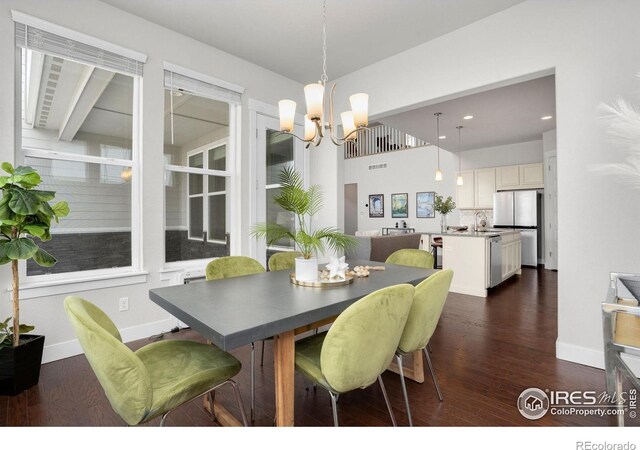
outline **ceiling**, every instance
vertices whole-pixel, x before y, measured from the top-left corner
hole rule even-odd
[[[316,0],[101,0],[106,3],[239,57],[304,84],[318,80],[322,70],[322,1]],[[327,62],[329,79],[335,79],[388,57],[458,29],[522,2],[522,0],[327,0]]]
[[[375,120],[432,143],[437,142],[436,123],[435,113],[440,111],[440,134],[447,137],[440,140],[440,148],[454,152],[458,151],[457,125],[461,125],[461,150],[469,150],[525,142],[542,139],[542,133],[556,128],[555,111],[555,76],[551,75],[527,81],[497,88],[385,117],[380,117]],[[462,119],[467,115],[473,115],[473,119],[467,120]],[[548,120],[540,120],[544,116],[553,116]]]

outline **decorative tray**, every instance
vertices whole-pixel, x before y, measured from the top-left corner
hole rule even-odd
[[[327,288],[347,285],[352,283],[354,278],[352,275],[346,275],[345,279],[318,281],[314,282],[308,281],[299,281],[295,279],[295,273],[291,273],[290,278],[290,282],[295,285],[303,286],[308,287]]]

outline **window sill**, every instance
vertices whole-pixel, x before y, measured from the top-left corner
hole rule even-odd
[[[124,272],[75,278],[21,283],[20,288],[20,300],[65,294],[69,294],[84,291],[89,291],[97,289],[109,288],[137,284],[146,283],[148,272],[143,271],[137,272]],[[6,289],[11,292],[11,288]]]

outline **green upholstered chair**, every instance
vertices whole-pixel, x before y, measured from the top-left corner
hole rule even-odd
[[[433,268],[434,262],[433,255],[426,251],[418,249],[400,249],[391,254],[386,260],[386,263],[391,264],[401,265],[429,269]]]
[[[446,300],[453,276],[453,271],[448,269],[439,271],[426,279],[416,286],[412,308],[396,352],[397,363],[399,368],[406,409],[410,426],[412,426],[412,421],[402,366],[402,360],[404,355],[417,351],[422,350],[425,356],[440,402],[443,399],[434,371],[430,357],[426,347],[436,328]]]
[[[274,254],[269,258],[268,263],[269,271],[291,270],[295,269],[295,259],[303,255],[300,252],[294,251],[292,252],[279,252]]]
[[[267,272],[261,263],[252,258],[243,256],[228,256],[215,259],[208,263],[206,267],[205,273],[207,281],[231,278],[248,275]],[[251,360],[250,364],[251,376],[251,404],[250,413],[251,421],[255,420],[255,346],[253,342],[251,344]],[[264,349],[264,340],[262,344]]]
[[[241,369],[241,363],[232,355],[214,346],[183,340],[169,340],[152,343],[134,352],[122,343],[120,335],[116,327],[106,314],[96,306],[81,298],[70,296],[64,300],[65,310],[73,326],[87,358],[115,412],[129,425],[139,425],[161,416],[160,427],[164,424],[167,415],[175,408],[199,396],[209,394],[213,405],[213,391],[223,385],[232,384],[245,427],[247,423],[238,387],[232,379]]]
[[[370,294],[355,302],[341,313],[328,331],[299,340],[295,345],[295,365],[297,370],[314,383],[326,389],[330,394],[332,402],[334,425],[338,427],[337,399],[340,394],[360,388],[366,388],[378,380],[394,426],[396,422],[380,375],[387,369],[399,344],[413,301],[414,287],[406,283],[381,289]]]

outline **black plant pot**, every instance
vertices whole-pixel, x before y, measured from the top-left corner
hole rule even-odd
[[[20,335],[21,343],[16,347],[0,347],[0,395],[16,395],[25,390],[37,384],[39,379],[42,356],[45,337],[38,335]]]

